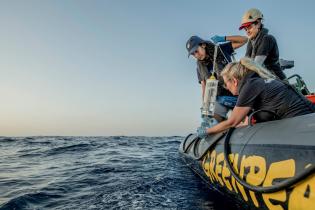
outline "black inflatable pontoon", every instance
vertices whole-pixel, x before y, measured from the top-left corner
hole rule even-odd
[[[315,168],[314,164],[315,160],[315,113],[302,116],[269,122],[255,124],[255,125],[232,129],[227,132],[209,136],[203,139],[199,139],[195,134],[188,135],[182,142],[180,146],[179,151],[185,163],[209,185],[211,189],[216,190],[224,194],[228,200],[228,198],[245,205],[251,209],[287,209],[291,210],[296,209],[303,209],[315,210]]]

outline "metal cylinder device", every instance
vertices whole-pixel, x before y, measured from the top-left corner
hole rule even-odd
[[[214,116],[215,105],[217,93],[218,85],[218,79],[217,81],[213,74],[209,79],[206,80],[205,94],[204,94],[202,110],[201,111],[203,116]]]
[[[212,74],[209,79],[206,80],[205,95],[204,93],[203,101],[203,105],[201,111],[202,116],[208,116],[213,117],[214,115],[216,99],[217,95],[218,85],[218,81],[214,75],[214,72],[217,72],[217,65],[216,61],[218,49],[218,45],[216,45],[214,46],[213,65],[213,69]]]

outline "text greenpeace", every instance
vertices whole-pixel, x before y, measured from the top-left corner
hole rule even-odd
[[[315,200],[314,196],[315,186],[315,176],[311,175],[308,179],[302,181],[290,188],[273,193],[256,193],[245,188],[239,183],[234,178],[227,167],[223,152],[218,153],[215,150],[209,151],[202,161],[202,166],[204,171],[212,183],[218,183],[222,186],[227,188],[228,190],[237,194],[240,194],[242,199],[247,202],[250,202],[258,208],[262,208],[264,206],[270,209],[280,210],[285,209],[294,210],[292,209],[314,210]],[[295,171],[296,167],[294,158],[272,163],[267,167],[266,161],[264,157],[252,155],[252,156],[243,155],[241,158],[237,153],[229,155],[230,162],[238,175],[241,178],[248,183],[255,186],[272,186],[277,179],[284,179],[294,177],[296,173]]]

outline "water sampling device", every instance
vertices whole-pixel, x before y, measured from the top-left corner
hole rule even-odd
[[[217,95],[218,87],[218,81],[214,75],[215,71],[217,74],[217,67],[216,60],[218,47],[216,44],[214,47],[213,70],[211,76],[206,81],[205,93],[204,94],[203,101],[202,105],[201,112],[202,117],[208,117],[210,118],[214,116],[215,106],[216,99]]]

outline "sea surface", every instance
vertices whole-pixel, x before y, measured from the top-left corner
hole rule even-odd
[[[0,137],[0,209],[116,209],[215,209],[235,209],[232,204],[221,195],[211,192],[207,186],[183,163],[178,152],[179,145],[184,137],[128,137],[124,136],[118,137],[41,137],[16,138]]]

